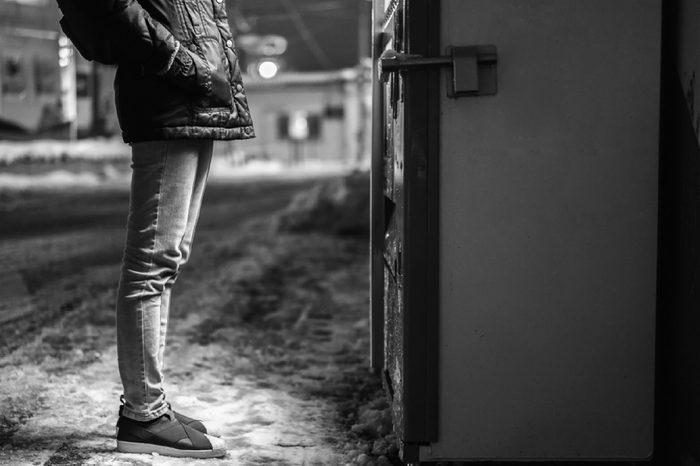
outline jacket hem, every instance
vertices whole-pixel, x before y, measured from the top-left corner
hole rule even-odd
[[[203,126],[195,126],[188,125],[184,126],[180,126],[153,128],[138,130],[122,130],[122,137],[125,143],[144,142],[159,140],[184,139],[202,139],[225,140],[239,140],[250,139],[255,137],[254,129],[252,125],[230,128]]]

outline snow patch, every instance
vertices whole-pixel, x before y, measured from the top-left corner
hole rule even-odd
[[[99,173],[84,171],[75,173],[67,170],[61,169],[45,173],[32,175],[18,174],[0,173],[0,190],[48,190],[65,188],[84,187],[98,187],[107,185],[122,184],[128,180],[127,176],[115,171],[111,173]]]
[[[312,176],[331,176],[345,174],[356,168],[348,164],[336,161],[311,160],[292,165],[276,160],[253,160],[243,164],[235,164],[223,157],[214,156],[210,171],[210,179],[218,180],[241,179],[293,179],[306,178]]]
[[[69,186],[79,185],[84,186],[93,186],[99,184],[99,178],[96,174],[87,172],[79,173],[73,173],[63,170],[57,170],[46,174],[36,175],[21,175],[0,173],[0,186],[4,188],[17,189],[52,187]]]
[[[17,141],[0,141],[0,165],[8,165],[21,161],[33,162],[38,161],[54,161],[78,159],[100,161],[98,160],[129,158],[130,154],[130,147],[123,143],[121,139],[116,138],[112,139],[88,139],[73,141],[51,140]]]
[[[0,190],[16,190],[55,189],[81,187],[90,188],[121,186],[127,188],[131,170],[115,168],[115,161],[126,168],[131,156],[130,146],[116,139],[89,139],[73,141],[46,140],[24,141],[0,141]],[[306,160],[291,165],[280,160],[265,160],[253,159],[241,164],[241,154],[232,152],[228,146],[218,144],[215,148],[215,153],[210,171],[210,179],[217,181],[231,181],[282,180],[343,175],[361,167],[336,160]],[[12,167],[3,172],[2,167]],[[37,174],[35,167],[41,167]]]

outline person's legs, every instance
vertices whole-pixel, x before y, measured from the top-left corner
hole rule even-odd
[[[155,419],[168,411],[163,389],[163,350],[168,317],[170,292],[182,265],[187,260],[198,215],[212,151],[212,140],[174,140],[139,143],[132,145],[132,182],[127,237],[117,299],[117,335],[119,368],[124,390],[124,403],[122,415],[140,422]]]
[[[195,232],[198,220],[211,162],[213,147],[213,141],[201,141],[198,149],[199,151],[198,161],[194,175],[194,182],[191,193],[187,220],[185,228],[185,232],[180,243],[179,249],[181,254],[180,267],[188,261]],[[158,358],[159,366],[161,374],[164,368],[164,354],[170,305],[170,298],[173,285],[176,281],[179,270],[166,282],[161,302],[161,309],[160,334]]]

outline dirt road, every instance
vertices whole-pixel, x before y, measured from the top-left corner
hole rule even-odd
[[[391,424],[377,378],[368,372],[367,249],[366,238],[333,236],[321,233],[285,234],[276,229],[275,214],[311,182],[307,181],[212,183],[207,193],[191,260],[175,288],[166,359],[166,388],[169,400],[177,410],[204,419],[226,442],[230,453],[225,459],[199,461],[203,464],[292,465],[397,464],[390,434]],[[153,465],[198,464],[192,460],[114,453],[114,427],[121,388],[117,374],[113,307],[128,196],[125,189],[46,192],[0,195],[0,398],[0,464]]]
[[[129,192],[124,187],[100,190],[5,192],[0,199],[0,261],[3,265],[0,275],[0,323],[4,330],[0,351],[6,352],[16,346],[18,340],[11,335],[16,334],[26,341],[26,330],[31,331],[95,294],[96,288],[112,288],[117,277],[119,262],[123,246]],[[303,188],[304,182],[250,183],[235,184],[213,184],[208,189],[205,209],[202,215],[197,241],[205,245],[210,241],[216,241],[216,233],[223,231],[236,237],[238,227],[250,218],[264,218],[286,205],[293,193]]]

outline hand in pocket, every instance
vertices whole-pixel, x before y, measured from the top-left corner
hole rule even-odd
[[[214,68],[197,54],[191,52],[182,46],[176,55],[172,67],[166,74],[176,86],[194,95],[204,97],[207,101],[205,106],[218,107],[232,107],[232,99],[230,85],[225,71]]]
[[[169,69],[165,75],[174,85],[183,90],[194,95],[204,95],[208,92],[208,88],[206,78],[207,74],[206,63],[196,55],[191,53],[183,47],[180,47]]]

